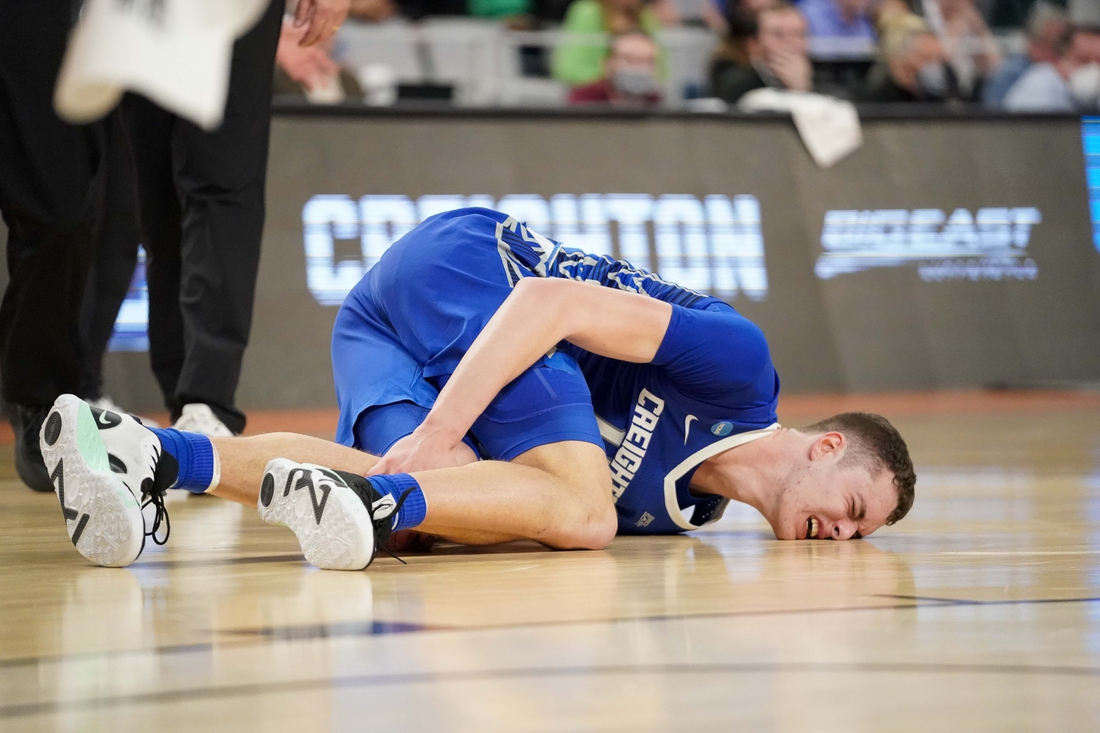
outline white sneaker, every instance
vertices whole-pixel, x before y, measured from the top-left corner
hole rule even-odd
[[[285,459],[274,459],[267,464],[258,503],[259,514],[267,523],[286,525],[296,534],[307,561],[321,569],[360,570],[368,566],[374,558],[376,547],[375,529],[370,512],[362,499],[337,472],[319,466],[298,463]]]
[[[177,430],[200,434],[210,437],[233,437],[233,432],[219,419],[208,405],[201,403],[191,403],[183,406],[180,417],[172,427]]]
[[[154,527],[160,523],[163,504],[155,500],[161,493],[153,490],[153,478],[161,452],[159,438],[129,415],[94,408],[73,395],[62,395],[55,402],[44,422],[40,435],[41,450],[63,512],[70,538],[78,551],[89,560],[103,566],[118,567],[129,565],[139,556],[144,546],[145,528],[141,507],[143,496],[149,496],[158,507],[158,515]]]
[[[104,395],[96,400],[86,400],[90,406],[104,411],[113,412],[121,414],[133,414],[119,406],[109,395]],[[155,421],[146,417],[140,416],[139,419],[142,425],[147,427],[158,428],[161,426]]]

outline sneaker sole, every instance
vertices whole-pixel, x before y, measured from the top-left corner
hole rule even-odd
[[[374,555],[374,533],[369,513],[357,494],[343,483],[323,474],[321,467],[298,463],[285,459],[274,459],[267,464],[258,503],[259,514],[267,523],[287,526],[296,534],[307,561],[319,568],[334,570],[362,570],[370,564]]]
[[[133,562],[141,553],[144,543],[144,524],[139,501],[122,480],[111,471],[106,450],[94,417],[86,403],[71,395],[63,395],[57,399],[43,424],[40,443],[46,466],[63,511],[70,539],[82,556],[99,565],[110,567],[123,567]]]

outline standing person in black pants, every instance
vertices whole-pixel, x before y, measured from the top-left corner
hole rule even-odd
[[[103,171],[103,206],[100,225],[82,305],[79,326],[82,350],[82,366],[79,396],[99,408],[114,411],[121,411],[103,392],[102,364],[120,308],[130,288],[138,258],[140,242],[132,159],[124,134],[119,113],[117,109],[101,122],[104,134]]]
[[[244,430],[246,416],[236,407],[234,398],[249,334],[265,210],[264,196],[275,56],[286,0],[274,0],[257,24],[234,44],[227,104],[223,124],[211,133],[137,95],[127,94],[121,106],[124,124],[134,154],[150,303],[149,332],[151,365],[177,428],[224,437]],[[300,0],[297,17],[310,26],[302,42],[304,46],[329,38],[347,15],[348,0]]]
[[[72,126],[57,118],[53,105],[54,86],[81,0],[0,0],[0,212],[9,230],[7,253],[10,280],[0,305],[0,376],[3,382],[2,395],[16,435],[16,468],[23,482],[37,491],[54,489],[43,462],[38,440],[41,424],[54,400],[61,394],[79,392],[82,361],[78,323],[101,207],[102,125]],[[223,362],[202,364],[180,359],[178,384],[185,390],[211,383],[222,393],[196,396],[216,403],[236,381],[249,323],[262,216],[273,58],[283,0],[277,0],[255,31],[234,47],[232,78],[225,125],[202,144],[172,129],[170,168],[180,195],[181,280],[177,284],[181,353],[200,340],[208,346],[206,353],[229,355]],[[310,27],[302,42],[308,46],[332,36],[346,14],[348,0],[299,0],[298,19]],[[218,224],[237,206],[249,209],[250,225],[235,228]],[[232,393],[229,389],[228,408],[218,407],[240,430],[244,419],[232,406]],[[243,232],[252,232],[253,244],[232,241]],[[204,246],[201,238],[217,231],[220,238]],[[176,410],[180,411],[179,389],[171,390]],[[228,377],[217,374],[225,363],[232,369]],[[262,137],[262,146],[251,144],[254,132]],[[241,256],[233,250],[239,243],[247,251]],[[238,173],[245,158],[252,167]],[[188,123],[174,120],[181,131]],[[258,84],[259,95],[247,87]],[[184,390],[184,400],[195,399]]]
[[[0,211],[8,228],[7,257],[10,280],[0,305],[0,376],[3,382],[3,395],[16,437],[16,472],[34,490],[53,491],[39,448],[38,431],[51,403],[60,394],[79,390],[81,363],[77,324],[92,251],[100,199],[101,133],[99,126],[72,126],[57,118],[52,102],[54,86],[76,11],[71,0],[0,0]]]

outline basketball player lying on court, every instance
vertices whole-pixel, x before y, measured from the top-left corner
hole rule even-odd
[[[332,569],[364,569],[393,531],[408,530],[472,545],[528,538],[553,548],[604,548],[618,533],[664,534],[696,529],[717,519],[731,499],[760,510],[779,539],[855,539],[901,519],[913,504],[915,476],[905,443],[887,419],[849,412],[799,430],[779,427],[775,413],[779,384],[762,331],[722,301],[685,289],[610,257],[586,254],[542,237],[503,213],[465,208],[429,218],[392,246],[348,296],[335,321],[332,356],[340,414],[336,443],[292,433],[214,439],[169,429],[147,429],[130,416],[99,411],[69,394],[58,399],[42,430],[41,443],[74,545],[86,558],[106,566],[126,566],[140,555],[147,531],[139,503],[157,507],[148,532],[157,542],[166,488],[209,493],[259,508],[262,519],[292,528],[311,564]]]

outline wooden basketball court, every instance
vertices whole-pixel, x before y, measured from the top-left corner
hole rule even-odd
[[[780,419],[793,427],[842,409],[872,409],[890,416],[909,441],[918,470],[917,501],[908,519],[861,542],[777,542],[754,511],[733,509],[708,531],[672,538],[620,538],[602,552],[552,552],[530,543],[479,549],[445,546],[400,561],[381,556],[365,573],[320,572],[304,563],[291,531],[262,524],[255,511],[212,498],[171,495],[171,542],[146,551],[128,570],[91,567],[69,544],[55,496],[31,493],[15,479],[10,444],[0,457],[0,730],[406,730],[537,731],[773,730],[777,731],[1100,730],[1100,395],[1065,393],[958,394],[790,398],[781,403]],[[325,432],[334,422],[330,413],[256,415],[253,428]]]

